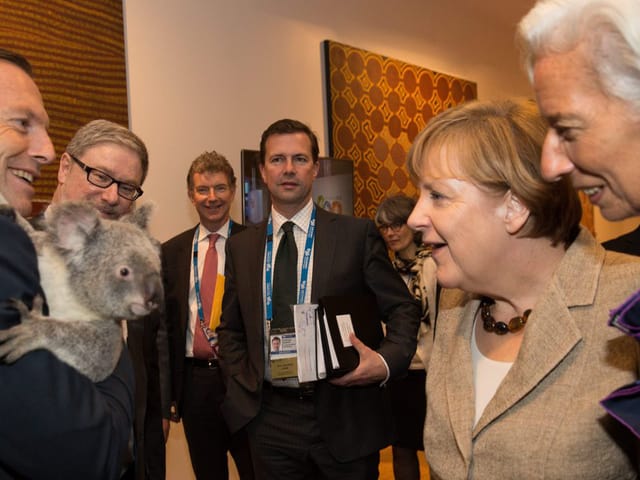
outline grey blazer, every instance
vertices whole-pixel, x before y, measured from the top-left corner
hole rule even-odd
[[[425,448],[433,479],[516,479],[618,479],[636,478],[634,451],[637,445],[630,435],[622,431],[600,406],[599,401],[613,390],[638,378],[639,347],[634,339],[607,325],[608,312],[640,287],[640,264],[638,258],[605,251],[587,231],[583,230],[567,251],[545,292],[534,307],[516,360],[474,427],[474,394],[470,344],[474,316],[479,306],[478,299],[458,291],[443,291],[434,346],[427,378],[428,403],[425,430]]]

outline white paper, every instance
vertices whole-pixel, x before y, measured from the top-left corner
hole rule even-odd
[[[330,353],[330,357],[332,369],[338,369],[340,366],[335,350],[330,331],[327,319],[326,314],[323,314],[323,319],[326,335],[327,333],[327,341]]]
[[[340,334],[343,346],[346,347],[352,346],[350,338],[350,334],[355,332],[354,331],[351,315],[349,314],[343,314],[341,315],[337,315],[336,319]]]
[[[318,373],[316,364],[317,360],[316,320],[317,304],[299,304],[293,306],[293,312],[296,335],[297,348],[298,379],[300,383],[319,380]]]

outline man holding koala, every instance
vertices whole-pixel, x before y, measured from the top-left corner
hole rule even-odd
[[[117,220],[133,210],[135,201],[143,194],[141,187],[148,173],[148,152],[142,140],[127,128],[106,120],[93,120],[78,130],[61,156],[58,174],[58,185],[52,199],[52,204],[73,200],[88,201],[98,210],[103,218]],[[134,431],[135,439],[135,467],[123,477],[139,480],[165,479],[165,442],[169,427],[169,408],[170,390],[168,345],[166,327],[161,316],[154,313],[145,318],[122,322],[127,344],[133,363],[136,382]]]
[[[162,249],[166,314],[172,357],[172,384],[173,390],[172,415],[175,420],[182,418],[193,468],[197,478],[212,479],[228,479],[227,451],[231,452],[242,480],[253,479],[252,463],[244,430],[232,437],[220,411],[220,406],[225,390],[217,360],[217,339],[214,330],[219,317],[224,284],[225,246],[228,238],[246,228],[230,220],[229,211],[236,191],[236,179],[233,169],[225,157],[215,152],[204,152],[192,162],[187,177],[187,193],[199,216],[199,224],[164,243]]]
[[[0,478],[119,478],[123,457],[127,449],[133,414],[133,397],[134,381],[130,358],[127,354],[122,355],[113,373],[103,381],[95,384],[45,350],[38,350],[28,354],[13,364],[0,363],[0,411],[4,412],[0,430]],[[0,192],[17,213],[23,216],[30,215],[34,190],[32,184],[39,176],[41,167],[53,161],[56,154],[47,132],[49,120],[39,91],[32,78],[30,63],[22,56],[0,49]],[[17,225],[10,213],[0,216],[0,329],[6,329],[18,323],[20,314],[7,303],[10,298],[18,298],[30,305],[35,295],[41,293],[35,251],[27,233]]]

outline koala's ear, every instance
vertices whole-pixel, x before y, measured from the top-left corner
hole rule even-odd
[[[61,248],[70,251],[78,251],[85,247],[88,237],[100,226],[100,220],[98,212],[92,204],[80,202],[65,202],[49,207],[53,210],[47,220],[47,230],[56,237],[56,245]]]
[[[122,220],[136,225],[147,232],[151,215],[155,207],[151,202],[146,202],[138,206],[129,214],[123,217],[122,216]]]

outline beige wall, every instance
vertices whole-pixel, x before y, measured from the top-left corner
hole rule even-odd
[[[124,0],[131,127],[146,141],[151,157],[150,173],[145,186],[145,200],[152,200],[158,207],[152,223],[152,232],[163,241],[196,223],[197,219],[186,196],[185,177],[190,162],[202,151],[214,149],[228,157],[239,176],[241,148],[258,148],[260,134],[271,121],[287,116],[299,119],[311,125],[321,139],[321,154],[326,154],[326,116],[324,110],[321,42],[327,38],[439,71],[476,81],[480,99],[498,98],[512,95],[531,96],[531,90],[520,68],[513,42],[515,23],[535,3],[531,0],[480,2],[473,0],[450,0],[446,2],[415,0],[388,1],[384,0]],[[628,229],[596,219],[597,236],[603,240]],[[241,219],[240,189],[231,210],[234,218]]]

